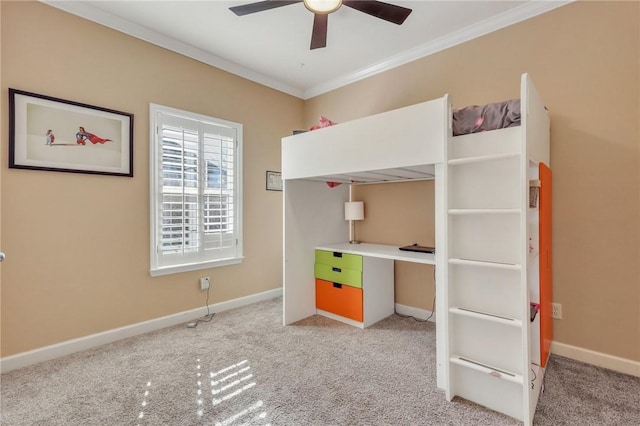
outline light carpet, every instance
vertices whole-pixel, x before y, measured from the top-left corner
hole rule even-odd
[[[214,315],[212,321],[191,328],[176,326],[7,373],[1,376],[1,424],[6,425],[354,425],[517,425],[518,421],[459,398],[447,403],[443,391],[436,389],[435,325],[393,315],[364,331],[320,316],[314,316],[288,327],[282,327],[282,298],[277,298]],[[640,379],[552,355],[547,371],[545,394],[541,397],[534,421],[535,425],[640,425]]]

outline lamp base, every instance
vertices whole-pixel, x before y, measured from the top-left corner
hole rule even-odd
[[[360,244],[361,242],[357,240],[352,240],[348,242],[351,244]]]

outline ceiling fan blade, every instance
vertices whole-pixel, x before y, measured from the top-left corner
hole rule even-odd
[[[342,4],[370,15],[398,25],[401,25],[406,19],[412,11],[411,9],[379,1],[348,0],[344,0]]]
[[[228,8],[238,16],[242,16],[271,9],[289,5],[302,2],[303,0],[284,1],[276,0],[266,0],[247,4]]]
[[[327,34],[328,20],[328,14],[314,14],[314,19],[310,50],[326,47]]]

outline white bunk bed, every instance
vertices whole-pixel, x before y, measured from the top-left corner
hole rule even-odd
[[[549,165],[549,120],[547,112],[527,74],[521,76],[521,126],[453,137],[451,102],[449,96],[282,139],[282,173],[284,189],[284,324],[288,325],[317,313],[314,277],[315,249],[337,247],[346,241],[349,230],[343,215],[344,202],[349,199],[349,182],[384,182],[435,178],[437,385],[445,390],[448,400],[461,396],[531,424],[542,382],[544,360],[540,360],[539,322],[529,322],[530,302],[540,302],[537,250],[529,248],[538,243],[538,211],[529,207],[529,181],[538,179],[538,163]],[[330,188],[325,182],[346,183]]]

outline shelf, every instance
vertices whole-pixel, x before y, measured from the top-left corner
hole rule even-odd
[[[481,312],[460,307],[453,307],[449,308],[449,312],[453,314],[482,320],[515,327],[522,327],[522,321],[515,319],[497,315]]]
[[[476,266],[499,269],[518,270],[522,269],[520,264],[503,263],[499,262],[484,261],[465,259],[454,258],[450,258],[448,261],[449,264]]]
[[[492,208],[472,209],[464,208],[462,209],[449,209],[448,213],[452,215],[482,215],[493,214],[497,215],[506,214],[520,214],[521,210],[516,208]]]
[[[493,377],[521,385],[523,384],[523,376],[504,370],[479,362],[460,356],[455,355],[449,358],[451,363],[490,375]]]
[[[448,161],[448,165],[452,166],[459,165],[478,163],[496,161],[504,160],[513,159],[520,157],[520,153],[506,153],[502,154],[498,154],[479,156],[462,158],[456,159],[452,159]]]

